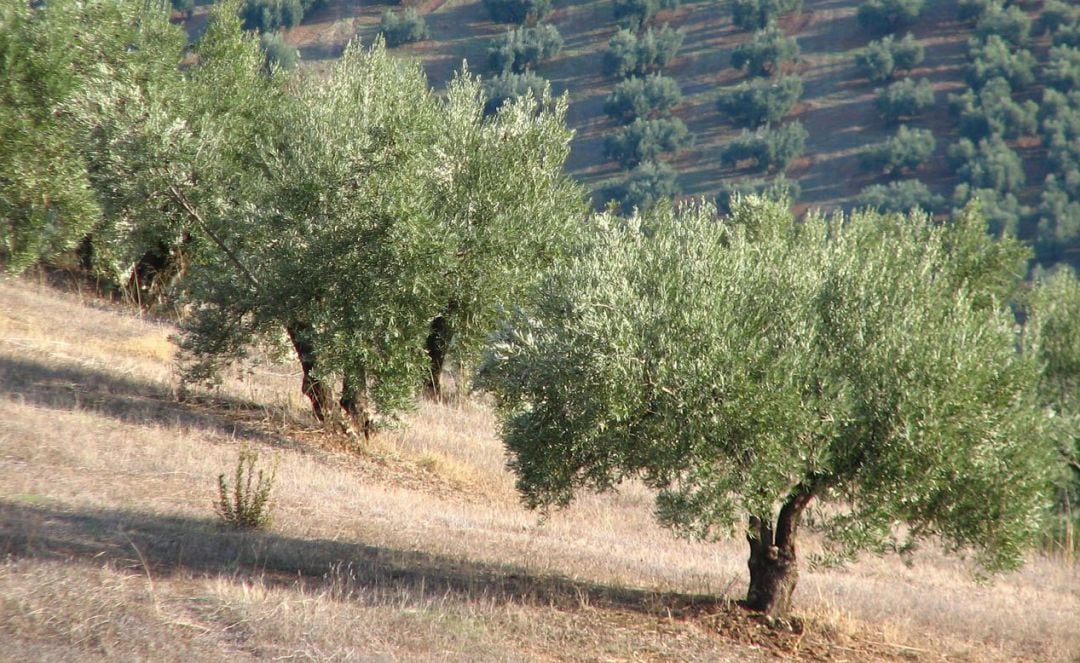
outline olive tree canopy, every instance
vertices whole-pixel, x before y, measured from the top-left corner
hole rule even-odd
[[[953,549],[973,551],[987,570],[1016,566],[1039,524],[1054,449],[1035,393],[1040,369],[1034,356],[1019,353],[1015,320],[1007,306],[1027,251],[1015,241],[990,239],[973,209],[943,227],[924,215],[883,215],[867,212],[795,223],[786,206],[752,197],[735,200],[730,218],[717,219],[711,207],[664,208],[628,220],[600,217],[589,244],[552,274],[537,307],[515,311],[495,338],[480,372],[481,384],[495,394],[504,438],[524,501],[531,507],[568,504],[578,489],[609,490],[627,478],[639,478],[657,491],[657,517],[683,534],[706,537],[744,533],[750,542],[748,606],[776,615],[787,612],[797,577],[795,542],[800,518],[812,501],[831,504],[817,516],[837,553],[902,546],[933,536]]]

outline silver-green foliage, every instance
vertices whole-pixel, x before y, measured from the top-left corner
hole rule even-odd
[[[106,72],[152,82],[163,69],[178,67],[183,31],[168,24],[166,10],[110,0],[91,0],[83,3],[67,0],[29,5],[18,0],[1,0],[0,5],[0,262],[0,268],[17,272],[42,259],[49,259],[73,248],[101,221],[101,208],[88,173],[83,126],[74,119],[80,114],[78,101],[92,80]]]
[[[780,505],[801,490],[835,506],[816,515],[841,553],[886,546],[897,522],[908,523],[907,540],[938,536],[956,549],[972,549],[987,569],[1015,566],[1039,524],[1053,452],[1035,390],[1039,372],[1036,357],[1018,353],[1015,321],[1005,304],[1027,251],[1014,241],[988,239],[978,215],[968,210],[952,225],[938,226],[927,217],[864,213],[795,223],[783,205],[750,198],[735,201],[730,219],[717,219],[709,206],[673,210],[665,206],[626,221],[601,216],[587,246],[553,272],[538,307],[516,310],[494,339],[480,373],[482,385],[494,393],[518,486],[528,506],[567,505],[579,488],[607,490],[635,476],[658,491],[657,516],[682,533],[701,536],[740,532],[748,514],[772,523]]]

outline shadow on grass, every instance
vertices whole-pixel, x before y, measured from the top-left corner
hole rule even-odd
[[[65,411],[83,410],[99,413],[127,423],[188,428],[281,446],[294,446],[287,439],[264,432],[252,425],[218,415],[213,411],[231,411],[242,417],[263,417],[264,411],[258,405],[234,399],[193,397],[181,402],[176,400],[172,391],[158,384],[119,376],[113,373],[76,365],[57,365],[34,360],[0,356],[0,399],[8,399],[50,409]]]
[[[106,561],[160,578],[176,575],[258,580],[270,586],[332,592],[333,596],[405,594],[424,600],[442,600],[448,597],[506,604],[543,605],[567,610],[587,606],[629,610],[646,614],[684,617],[731,608],[734,602],[712,596],[656,592],[578,581],[558,576],[534,574],[522,568],[421,552],[347,542],[289,537],[269,532],[227,530],[213,520],[163,516],[124,510],[96,510],[72,511],[50,506],[0,501],[0,558],[49,560],[100,565]]]

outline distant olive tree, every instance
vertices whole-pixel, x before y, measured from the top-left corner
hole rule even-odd
[[[559,54],[563,46],[563,39],[554,25],[545,24],[534,27],[522,27],[507,31],[503,36],[493,41],[488,49],[488,58],[490,66],[497,71],[504,72],[522,73]]]
[[[864,28],[878,33],[895,32],[915,22],[919,17],[923,9],[924,0],[868,0],[860,5],[857,12],[857,19]]]
[[[759,80],[744,83],[721,93],[717,102],[718,109],[723,119],[740,126],[755,128],[763,124],[777,122],[793,109],[802,94],[803,86],[802,79],[797,76],[782,76],[775,79]]]
[[[658,74],[644,77],[632,77],[617,84],[605,102],[604,107],[605,113],[621,123],[629,123],[639,118],[648,119],[667,113],[681,101],[681,90],[674,79]]]
[[[919,210],[927,212],[933,212],[942,206],[945,202],[943,197],[932,193],[926,185],[917,179],[908,179],[891,182],[886,185],[877,184],[864,188],[856,198],[854,203],[859,207],[869,208],[881,213],[908,213]]]
[[[287,43],[280,32],[262,34],[260,44],[265,54],[265,62],[268,70],[275,67],[285,70],[291,70],[295,67],[299,59],[299,52],[297,48]]]
[[[379,31],[383,36],[388,47],[393,47],[425,40],[429,38],[429,34],[425,19],[413,7],[407,7],[400,14],[388,9],[383,15],[380,24]]]
[[[935,97],[933,87],[929,81],[925,78],[918,81],[910,78],[906,78],[891,84],[878,92],[875,104],[879,112],[888,122],[892,123],[917,116],[924,110],[933,105]]]
[[[508,102],[517,99],[530,95],[534,98],[540,98],[549,84],[547,80],[532,72],[526,71],[525,73],[517,74],[508,72],[486,79],[484,87],[485,100],[484,111],[486,115],[491,115]]]
[[[974,142],[965,138],[950,146],[948,156],[958,175],[962,178],[974,189],[988,189],[1003,193],[1010,193],[1019,190],[1026,182],[1026,176],[1020,156],[1000,138],[996,136]]]
[[[906,171],[915,170],[934,153],[936,142],[931,131],[926,129],[910,129],[905,125],[901,125],[896,134],[881,143],[865,147],[860,155],[863,169],[870,171],[877,171],[889,174]]]
[[[1066,93],[1073,90],[1080,90],[1080,48],[1075,48],[1064,46],[1058,46],[1050,48],[1049,59],[1044,72],[1044,79],[1047,85]]]
[[[994,35],[998,36],[1015,47],[1022,47],[1030,41],[1031,21],[1024,10],[1014,4],[1005,9],[998,5],[990,7],[977,21],[975,31],[977,36],[984,39]]]
[[[1080,18],[1080,11],[1074,6],[1069,3],[1058,0],[1045,0],[1039,20],[1039,33],[1055,33],[1061,27],[1075,24]]]
[[[788,179],[782,174],[770,179],[750,179],[724,183],[716,197],[716,205],[719,212],[726,215],[732,213],[732,206],[736,198],[756,195],[772,201],[787,202],[796,202],[801,192],[801,188],[798,181]]]
[[[796,39],[786,35],[775,25],[755,32],[751,41],[742,43],[735,47],[731,58],[732,66],[738,69],[744,69],[753,76],[768,76],[779,72],[783,63],[797,59],[800,52]]]
[[[652,22],[659,11],[678,9],[681,0],[614,0],[613,6],[614,16],[621,27],[640,30]]]
[[[671,199],[679,193],[675,170],[668,164],[658,161],[646,161],[641,163],[629,173],[624,181],[616,187],[615,192],[619,200],[621,209],[624,214],[630,214],[637,210],[644,211],[652,208],[662,201]]]
[[[998,35],[992,35],[983,40],[971,40],[969,47],[969,54],[972,60],[967,75],[968,82],[974,88],[979,88],[991,79],[1000,78],[1007,80],[1012,87],[1019,88],[1034,83],[1035,58],[1030,51],[1012,46]]]
[[[781,15],[801,11],[802,7],[802,0],[732,0],[731,5],[732,23],[741,30],[752,31],[763,29],[778,19]]]
[[[551,0],[483,0],[483,4],[493,21],[505,23],[514,23],[521,24],[539,21],[548,15],[551,10]]]
[[[965,183],[957,186],[953,194],[952,205],[957,208],[971,204],[978,204],[981,215],[985,220],[985,230],[995,237],[1016,237],[1021,225],[1030,214],[1030,209],[1020,203],[1014,194],[990,188],[981,188]]]
[[[657,72],[667,66],[672,60],[682,44],[684,36],[682,30],[676,30],[665,24],[661,29],[655,30],[649,26],[642,34],[636,34],[628,29],[621,29],[609,40],[609,47],[604,56],[604,70],[609,75],[624,77],[630,75],[642,76]]]
[[[891,35],[872,42],[855,56],[856,64],[868,79],[874,82],[882,82],[891,79],[897,71],[904,71],[912,69],[920,64],[924,58],[924,48],[909,32],[903,39],[897,40]]]
[[[719,220],[711,206],[658,207],[627,220],[600,217],[585,244],[549,276],[537,305],[512,311],[490,345],[479,374],[479,385],[493,393],[501,431],[525,504],[534,508],[566,506],[583,490],[610,491],[626,480],[639,480],[656,492],[655,517],[685,537],[745,537],[749,547],[747,607],[778,618],[790,612],[800,567],[796,551],[801,524],[815,503],[830,505],[813,512],[815,531],[824,533],[828,553],[846,557],[862,550],[907,550],[926,539],[969,554],[987,571],[1017,567],[1036,540],[1057,466],[1052,417],[1037,399],[1041,362],[1035,352],[1021,351],[1015,316],[1009,306],[1029,251],[1015,240],[989,238],[975,212],[941,226],[925,214],[885,215],[859,212],[844,219],[813,215],[798,223],[782,205],[751,197],[737,202],[729,218]]]
[[[729,167],[735,167],[745,162],[749,161],[754,169],[782,170],[793,160],[801,156],[805,148],[805,140],[808,134],[798,121],[787,123],[776,128],[766,127],[760,128],[753,132],[744,131],[724,147],[721,156],[721,163]]]
[[[1038,106],[1034,101],[1028,100],[1021,103],[1013,100],[1011,87],[1006,79],[996,78],[986,82],[980,90],[976,91],[969,89],[961,94],[950,94],[948,98],[950,111],[957,120],[957,124],[960,134],[972,140],[978,140],[992,136],[1014,137],[1035,133],[1038,123],[1037,118]]]
[[[645,161],[657,162],[662,153],[674,152],[689,146],[691,141],[690,135],[686,126],[681,120],[664,118],[648,120],[639,118],[610,135],[605,142],[605,156],[617,161],[625,168],[632,168]]]

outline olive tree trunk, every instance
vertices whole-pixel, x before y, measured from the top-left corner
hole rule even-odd
[[[346,375],[343,380],[342,393],[339,403],[345,416],[347,428],[356,435],[362,435],[366,441],[375,433],[375,427],[368,396],[366,372],[362,370],[354,375]]]
[[[775,618],[785,617],[790,611],[799,573],[795,542],[799,522],[803,511],[813,496],[811,489],[799,486],[782,506],[775,528],[769,521],[755,516],[750,516],[748,538],[750,550],[749,560],[750,584],[744,605],[748,608]]]
[[[316,350],[310,338],[310,325],[302,322],[294,322],[285,328],[302,367],[302,392],[310,401],[316,418],[321,422],[328,423],[328,418],[333,418],[333,398],[332,389],[321,380],[315,372],[317,359]]]

